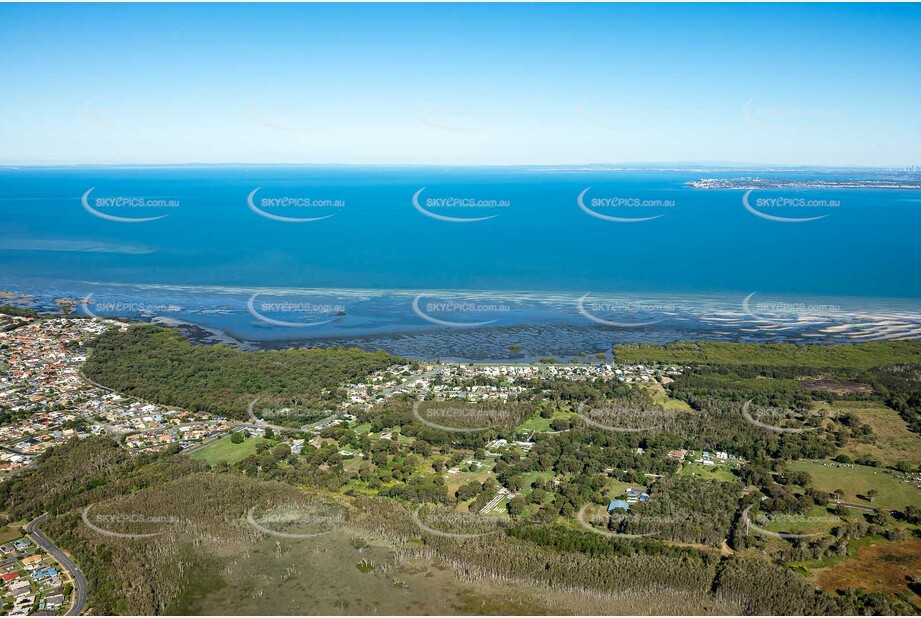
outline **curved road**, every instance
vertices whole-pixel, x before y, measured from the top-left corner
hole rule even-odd
[[[85,609],[88,587],[85,577],[79,569],[75,562],[71,559],[40,530],[38,526],[48,517],[46,513],[28,523],[26,527],[26,532],[35,542],[56,559],[61,566],[70,572],[74,583],[73,599],[69,611],[65,614],[69,616],[79,616]]]

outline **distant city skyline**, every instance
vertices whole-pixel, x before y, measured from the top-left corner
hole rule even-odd
[[[6,5],[0,5],[0,51],[5,60],[0,108],[0,165],[144,164],[576,165],[671,164],[695,165],[917,167],[921,162],[921,76],[916,65],[921,53],[921,6],[888,4],[688,5],[571,4],[251,5]]]

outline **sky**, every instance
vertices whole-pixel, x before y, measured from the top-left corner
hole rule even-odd
[[[503,165],[573,165],[636,162],[710,162],[802,165],[921,166],[921,5],[853,4],[678,4],[334,4],[113,4],[77,5],[1,4],[0,17],[0,165],[239,163]]]

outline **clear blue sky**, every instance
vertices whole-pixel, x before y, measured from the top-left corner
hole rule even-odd
[[[175,5],[18,5],[0,4],[0,164],[241,162],[282,163],[576,164],[639,161],[704,161],[883,166],[921,165],[921,5],[572,5]]]

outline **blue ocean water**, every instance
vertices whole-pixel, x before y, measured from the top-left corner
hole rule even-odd
[[[921,228],[921,190],[869,189],[758,190],[749,195],[749,204],[773,217],[821,219],[787,223],[755,215],[743,205],[744,190],[687,188],[686,181],[751,176],[809,179],[810,173],[694,170],[390,167],[173,166],[169,167],[0,168],[0,290],[56,295],[94,295],[95,301],[117,313],[119,301],[135,313],[155,313],[176,302],[176,319],[188,319],[181,308],[193,307],[197,323],[235,332],[238,338],[264,340],[322,336],[329,338],[417,329],[490,327],[536,321],[550,324],[579,314],[574,301],[585,296],[599,316],[624,315],[638,325],[695,310],[721,302],[730,311],[754,291],[756,300],[800,298],[802,307],[850,304],[861,311],[914,310],[921,304],[921,260],[916,239]],[[411,303],[421,293],[420,307],[435,319],[420,318]],[[585,325],[612,328],[610,323],[585,321]],[[252,307],[269,320],[253,317]],[[618,298],[616,306],[598,300]]]

